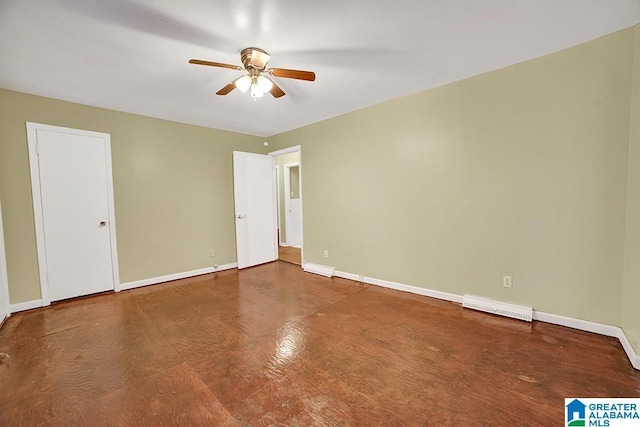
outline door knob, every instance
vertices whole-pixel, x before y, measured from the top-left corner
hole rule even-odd
[[[99,223],[99,227],[101,228],[106,226],[106,221],[102,221]]]

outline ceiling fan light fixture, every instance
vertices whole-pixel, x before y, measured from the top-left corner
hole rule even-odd
[[[285,78],[310,81],[315,81],[315,73],[311,71],[307,71],[281,68],[266,68],[267,64],[271,57],[266,51],[255,47],[250,47],[243,49],[240,53],[243,66],[197,59],[190,59],[188,63],[244,71],[244,75],[233,80],[215,93],[221,96],[227,95],[235,89],[245,93],[249,92],[254,101],[268,93],[275,98],[280,98],[286,94],[272,78]]]
[[[235,84],[236,88],[240,90],[241,92],[246,93],[249,89],[252,83],[252,79],[249,75],[245,75],[245,76],[238,78],[235,82]]]
[[[252,83],[251,86],[251,97],[256,98],[263,97],[264,93],[264,92],[260,86],[260,85],[256,83]]]
[[[273,86],[273,82],[268,78],[264,76],[261,75],[257,77],[257,83],[262,91],[263,92],[265,93],[270,91],[271,90]]]

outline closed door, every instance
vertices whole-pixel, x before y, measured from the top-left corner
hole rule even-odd
[[[244,268],[277,260],[277,220],[274,173],[274,158],[266,155],[240,152],[233,152],[234,191],[237,258],[238,268]]]
[[[115,289],[115,273],[111,229],[113,222],[110,213],[110,183],[111,175],[108,169],[110,155],[108,135],[45,127],[35,129],[35,143],[40,190],[40,208],[42,243],[38,249],[45,254],[38,254],[41,264],[41,276],[46,282],[43,286],[48,293],[49,302]]]

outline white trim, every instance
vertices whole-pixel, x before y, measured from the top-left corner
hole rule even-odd
[[[274,222],[273,227],[274,237],[273,241],[274,249],[274,256],[273,261],[277,261],[279,257],[279,252],[278,243],[280,234],[279,231],[280,224],[278,218],[279,201],[277,198],[277,194],[278,188],[275,181],[272,179],[272,194],[274,198],[276,198],[274,206]],[[271,157],[272,172],[275,171],[276,161],[276,157]]]
[[[276,191],[277,219],[278,241],[278,246],[284,246],[282,240],[282,231],[281,227],[282,223],[281,216],[282,215],[281,211],[280,200],[281,196],[280,191],[280,175],[279,166],[276,162],[275,167],[275,171]]]
[[[459,295],[414,286],[383,280],[368,277],[364,276],[362,281],[366,283],[416,294],[453,302],[462,303],[463,297]]]
[[[221,265],[216,268],[214,267],[209,267],[201,269],[179,273],[124,283],[120,284],[120,289],[125,290],[176,280],[195,276],[237,268],[237,263],[228,263],[230,264]],[[10,312],[13,313],[46,306],[40,298],[39,300],[35,300],[18,303],[10,305]]]
[[[5,249],[1,202],[0,204],[0,324],[3,322],[5,318],[10,316],[11,312],[7,270],[6,257]]]
[[[120,284],[120,289],[123,290],[133,289],[145,286],[176,280],[187,278],[195,276],[217,272],[237,268],[237,263],[228,263],[230,264],[221,265],[217,267],[210,267],[162,276],[145,279]]]
[[[572,318],[563,316],[534,310],[533,319],[536,320],[584,331],[617,338],[620,342],[628,358],[634,368],[640,370],[640,356],[638,356],[621,327],[597,323],[580,319]]]
[[[294,146],[275,151],[267,153],[271,156],[277,157],[278,156],[291,153],[297,152],[301,152],[301,146],[299,145],[295,145],[297,146]]]
[[[303,211],[303,183],[302,178],[303,174],[302,163],[302,151],[300,146],[295,146],[298,151],[298,158],[299,172],[298,176],[299,182],[299,186],[300,212],[300,231],[301,235],[300,238],[301,260],[301,264],[305,264],[304,261],[304,224],[303,220],[304,216]]]
[[[573,318],[563,316],[534,310],[533,315],[533,320],[536,320],[567,327],[612,337],[618,337],[618,335],[620,328],[615,326],[607,325],[584,320]]]
[[[640,355],[637,354],[632,346],[623,330],[621,328],[617,328],[619,332],[617,337],[626,353],[632,365],[635,369],[640,370]]]
[[[43,301],[40,299],[36,300],[35,300],[18,303],[14,304],[10,304],[10,312],[13,313],[29,310],[37,308],[40,308],[44,306]]]
[[[297,166],[299,171],[299,162],[293,162],[291,163],[287,163],[283,165],[284,187],[285,223],[285,232],[287,235],[287,239],[286,246],[296,246],[289,243],[289,231],[291,228],[291,214],[290,210],[291,204],[291,176],[290,169]],[[299,181],[298,186],[300,187]],[[299,176],[301,174],[298,172]]]
[[[36,125],[31,123],[27,122],[27,137],[31,182],[34,217],[36,237],[36,244],[39,272],[39,277],[41,292],[41,305],[50,305],[50,300],[46,277],[47,266],[46,261],[44,239],[44,227],[43,223],[41,198],[37,148],[36,149],[37,140]]]
[[[306,262],[303,268],[305,272],[313,273],[327,277],[332,277],[334,273],[335,269],[333,267],[316,264]]]
[[[101,134],[106,138],[105,143],[105,158],[107,177],[107,189],[109,224],[109,229],[111,249],[112,274],[114,287],[114,291],[118,293],[121,289],[120,286],[119,265],[117,249],[116,230],[116,220],[114,198],[113,179],[110,134]]]
[[[111,250],[112,278],[115,292],[120,290],[116,237],[115,212],[113,190],[110,135],[105,133],[96,132],[42,124],[26,122],[29,159],[34,217],[36,234],[36,242],[42,306],[47,306],[51,304],[47,276],[47,270],[46,251],[44,237],[44,222],[41,197],[40,174],[37,149],[37,131],[40,130],[101,138],[105,140],[105,159],[107,174],[108,215]]]
[[[584,331],[617,338],[620,342],[631,364],[635,369],[640,370],[640,356],[636,352],[621,328],[616,326],[609,325],[583,320],[534,310],[533,311],[533,320],[554,324]],[[425,296],[458,303],[462,304],[463,296],[455,294],[434,290],[368,277],[341,271],[334,271],[334,276],[365,283]],[[305,267],[305,271],[309,271],[306,266],[317,266],[314,264],[307,263]]]
[[[337,277],[355,281],[360,282],[362,282],[363,276],[361,276],[354,274],[335,270],[334,272],[334,276]]]

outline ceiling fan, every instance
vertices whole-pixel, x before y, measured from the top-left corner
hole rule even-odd
[[[274,98],[280,98],[286,94],[272,79],[262,74],[267,74],[273,77],[289,78],[310,81],[315,81],[315,72],[280,68],[265,68],[271,57],[266,51],[255,47],[249,47],[241,50],[241,60],[243,67],[224,63],[214,62],[195,59],[190,59],[189,63],[193,64],[211,66],[232,69],[242,71],[246,71],[246,74],[234,80],[215,93],[218,95],[226,95],[236,88],[243,92],[250,91],[251,96],[255,99],[264,95],[268,91]]]

